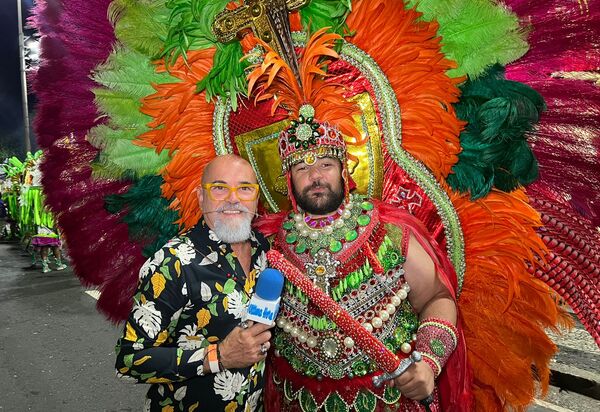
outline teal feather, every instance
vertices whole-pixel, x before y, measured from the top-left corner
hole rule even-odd
[[[526,185],[534,181],[538,175],[538,168],[536,159],[527,143],[527,135],[533,128],[545,106],[543,99],[535,90],[521,83],[505,80],[504,69],[497,65],[488,70],[485,74],[476,79],[470,79],[461,86],[461,101],[455,105],[457,116],[468,123],[465,129],[460,136],[462,151],[459,155],[459,160],[453,168],[453,173],[447,177],[448,183],[456,190],[470,193],[472,199],[478,199],[488,194],[492,187],[509,192],[520,186]]]
[[[165,244],[168,240],[176,235],[179,227],[173,223],[178,217],[176,212],[168,208],[168,201],[161,196],[162,176],[145,176],[134,183],[126,193],[118,195],[110,195],[105,198],[105,204],[108,211],[113,214],[121,214],[122,221],[128,225],[130,239],[146,244],[143,250],[144,256],[150,257]]]

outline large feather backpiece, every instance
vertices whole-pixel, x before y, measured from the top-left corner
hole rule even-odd
[[[330,102],[356,92],[339,84],[351,82],[372,96],[383,86],[386,102],[399,104],[397,135],[383,137],[382,200],[407,209],[432,202],[411,180],[395,155],[407,154],[432,176],[456,217],[463,237],[464,276],[459,301],[475,383],[476,407],[482,410],[525,409],[535,395],[536,379],[547,385],[549,360],[556,349],[544,331],[567,321],[548,285],[567,300],[599,343],[598,316],[598,172],[598,86],[593,81],[598,69],[597,3],[556,0],[550,2],[449,0],[391,1],[347,1],[313,0],[293,18],[295,30],[314,35],[313,41],[296,43],[305,76],[299,93],[289,75],[287,83],[277,83],[274,73],[288,69],[267,50],[265,69],[249,79],[262,94],[254,108],[254,96],[248,96],[246,41],[218,44],[209,26],[219,11],[240,5],[223,0],[138,1],[128,0],[38,0],[33,21],[42,38],[42,62],[33,84],[40,103],[35,123],[40,147],[44,148],[43,181],[46,198],[66,238],[75,271],[84,284],[100,288],[99,309],[115,322],[126,318],[142,262],[175,233],[195,225],[200,215],[195,192],[204,166],[216,154],[232,148],[217,146],[216,134],[239,138],[289,116],[307,96],[324,95],[316,104],[318,120],[335,122],[351,137],[356,124],[346,121],[354,103],[336,106]],[[451,235],[435,213],[422,215],[415,211],[443,245]],[[364,52],[361,63],[344,61],[333,41]],[[352,68],[360,64],[372,65],[383,75],[367,78]],[[377,100],[372,113],[381,125],[384,108]],[[286,94],[297,96],[271,105],[270,96]],[[524,191],[539,170],[540,181]],[[589,110],[569,110],[574,104]],[[560,17],[568,9],[570,19]],[[539,375],[530,374],[534,364]]]

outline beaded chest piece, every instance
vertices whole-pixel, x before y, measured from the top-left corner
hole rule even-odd
[[[402,234],[400,229],[385,227],[379,221],[378,211],[371,202],[362,197],[353,195],[348,203],[338,211],[337,218],[324,224],[314,224],[301,213],[290,214],[274,244],[294,265],[303,270],[313,283],[328,294],[353,317],[395,352],[410,353],[418,321],[407,299],[410,288],[404,279],[403,263],[405,259],[400,251]],[[285,357],[295,371],[310,377],[326,377],[336,379],[359,377],[378,370],[377,366],[356,346],[351,338],[343,334],[332,321],[316,308],[302,292],[286,281],[282,307],[277,322],[278,329],[275,340],[276,355]],[[374,272],[372,261],[375,257],[384,270],[380,276]]]

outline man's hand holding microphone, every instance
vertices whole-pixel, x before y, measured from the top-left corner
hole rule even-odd
[[[270,347],[269,341],[272,335],[269,330],[275,325],[275,321],[279,308],[284,279],[280,271],[275,269],[267,268],[260,275],[257,282],[255,292],[249,302],[246,316],[242,322],[218,344],[220,359],[223,368],[228,369],[244,368],[252,365],[265,358]]]

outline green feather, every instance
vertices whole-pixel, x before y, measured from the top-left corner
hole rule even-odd
[[[126,193],[119,195],[110,195],[105,198],[106,209],[113,214],[124,213],[121,218],[128,226],[130,238],[146,245],[143,251],[144,256],[150,257],[178,232],[178,226],[172,223],[179,217],[176,212],[168,208],[168,201],[162,197],[161,188],[163,181],[160,176],[145,176],[133,184]]]
[[[496,63],[505,65],[523,56],[528,49],[525,32],[519,23],[518,17],[505,7],[493,1],[449,0],[407,0],[406,7],[415,7],[422,13],[425,20],[436,20],[440,23],[439,33],[442,38],[442,50],[448,58],[458,63],[458,68],[449,71],[448,74],[452,77],[468,75],[472,78],[482,74],[486,68]]]
[[[96,69],[93,77],[96,82],[105,87],[94,89],[96,103],[100,112],[109,118],[108,122],[91,129],[88,136],[89,141],[102,150],[93,168],[97,176],[107,178],[119,178],[154,174],[169,161],[167,153],[156,154],[154,150],[135,145],[132,141],[141,134],[149,130],[146,124],[153,119],[139,111],[141,99],[154,92],[152,85],[174,81],[168,74],[155,72],[147,57],[140,53],[123,47],[117,47],[107,61]]]
[[[346,19],[351,10],[351,0],[311,0],[308,5],[301,9],[300,13],[303,27],[308,32],[314,32],[325,27],[331,27],[331,31],[342,35],[347,34],[348,30],[346,23]]]
[[[454,189],[463,192],[470,192],[472,199],[477,199],[484,196],[494,187],[504,191],[511,191],[520,186],[531,183],[537,178],[538,172],[537,162],[526,140],[527,135],[533,128],[545,106],[542,98],[536,91],[521,83],[505,80],[504,69],[497,64],[479,78],[465,82],[461,87],[462,92],[461,101],[455,105],[457,116],[469,123],[460,136],[462,151],[459,155],[459,161],[453,168],[453,174],[449,175],[448,182]]]
[[[109,18],[115,27],[115,34],[120,43],[136,51],[156,59],[164,48],[164,41],[167,35],[167,26],[169,15],[169,11],[165,5],[166,0],[148,0],[140,2],[139,0],[113,0],[109,7],[108,12]]]
[[[211,27],[213,21],[217,14],[225,10],[228,0],[167,0],[166,5],[170,12],[167,36],[165,40],[165,46],[162,55],[166,57],[167,61],[171,64],[175,62],[180,55],[185,58],[187,50],[196,50],[214,47],[217,42],[212,32]]]
[[[171,9],[168,34],[165,43],[163,54],[169,64],[173,64],[180,55],[185,59],[188,51],[215,47],[216,49],[211,70],[197,85],[197,93],[205,91],[207,102],[219,96],[231,99],[233,109],[237,110],[237,94],[244,94],[247,87],[245,69],[249,63],[240,61],[243,56],[241,46],[237,39],[228,44],[222,44],[217,41],[211,29],[212,23],[217,14],[225,10],[228,1],[222,0],[169,0],[166,6]]]
[[[244,70],[249,64],[246,62],[239,62],[243,56],[243,52],[239,42],[217,45],[217,50],[213,59],[213,66],[210,72],[197,84],[197,92],[206,91],[206,100],[209,101],[218,96],[230,97],[233,110],[237,110],[237,97],[238,93],[244,94],[247,87],[247,82]]]

